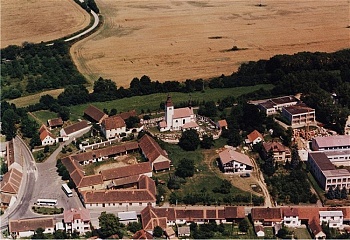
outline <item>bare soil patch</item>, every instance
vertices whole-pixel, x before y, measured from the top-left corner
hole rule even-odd
[[[131,155],[123,155],[125,156],[120,156],[113,162],[107,164],[101,165],[94,169],[95,174],[99,173],[100,171],[125,166],[136,164],[137,164],[137,161],[135,157]]]
[[[78,31],[89,25],[90,21],[90,15],[72,0],[30,0],[26,1],[20,0],[1,0],[1,49],[9,45],[21,45],[24,41],[37,43],[43,41],[48,41],[63,37]]]
[[[241,63],[253,60],[267,59],[276,54],[291,54],[301,51],[324,51],[329,52],[350,47],[349,36],[349,2],[345,0],[330,1],[326,0],[298,0],[294,1],[274,0],[263,0],[261,7],[258,0],[208,0],[204,1],[156,0],[141,1],[131,0],[116,1],[112,0],[95,0],[105,18],[105,22],[100,31],[72,47],[71,53],[80,71],[91,80],[95,80],[100,76],[115,81],[118,86],[128,87],[131,80],[135,77],[140,77],[145,74],[153,79],[162,82],[169,80],[177,80],[182,81],[188,79],[207,78],[223,74],[227,75],[238,69]]]

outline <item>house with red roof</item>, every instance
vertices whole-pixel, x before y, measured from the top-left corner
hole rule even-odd
[[[139,145],[142,153],[145,158],[150,162],[151,166],[152,169],[157,172],[157,171],[166,170],[170,170],[170,165],[171,161],[169,160],[168,155],[152,137],[147,134],[144,134],[139,141]]]
[[[30,219],[20,219],[16,220],[12,219],[9,220],[9,231],[11,235],[12,236],[16,236],[16,238],[21,238],[28,237],[32,236],[37,229],[40,228],[44,229],[44,233],[49,233],[53,234],[55,226],[53,218],[32,218]]]
[[[301,221],[299,218],[299,209],[297,208],[289,207],[285,207],[287,208],[282,208],[283,220],[284,225],[288,227],[300,227],[301,225]]]
[[[83,208],[81,209],[74,209],[64,210],[63,214],[64,216],[63,222],[65,229],[67,233],[71,233],[75,231],[79,232],[79,234],[83,234],[87,232],[87,231],[91,231],[90,224],[91,223],[90,212],[88,209]]]
[[[84,117],[87,119],[97,123],[100,124],[103,120],[104,119],[108,117],[108,115],[96,107],[92,105],[90,105],[85,109],[84,113]]]
[[[113,116],[103,119],[103,120],[101,124],[101,130],[105,137],[108,139],[119,137],[121,137],[121,135],[126,133],[126,126],[125,122],[121,117],[116,115],[117,116]]]
[[[272,226],[272,227],[276,224],[282,224],[282,213],[281,208],[252,208],[251,212],[251,216],[253,221],[254,226],[259,225],[268,226]]]
[[[161,132],[167,131],[191,129],[198,129],[199,127],[196,121],[195,115],[192,108],[190,107],[179,108],[175,109],[170,95],[168,95],[165,104],[165,120],[159,123],[159,127]]]
[[[142,229],[138,231],[132,236],[132,239],[143,239],[147,240],[149,239],[153,239],[153,235],[143,229]]]
[[[260,142],[263,142],[264,140],[264,139],[261,133],[256,130],[254,130],[254,131],[247,135],[247,139],[245,140],[246,144],[248,144],[252,146]]]
[[[263,151],[265,156],[268,156],[268,154],[272,153],[272,155],[275,161],[282,162],[291,161],[291,152],[289,148],[285,146],[281,143],[279,142],[273,141],[271,142],[264,142],[263,145]]]
[[[226,149],[219,153],[219,165],[221,169],[224,173],[236,173],[251,172],[253,169],[253,165],[250,158],[246,155],[236,151],[232,148],[226,148]]]
[[[309,107],[305,104],[301,103],[302,104],[299,104],[287,107],[283,107],[281,115],[286,119],[289,125],[293,128],[297,128],[302,127],[308,125],[315,125],[316,123],[315,109]]]
[[[11,168],[10,170],[3,175],[3,178],[1,182],[0,181],[0,186],[1,194],[8,194],[12,196],[17,194],[19,190],[23,175],[21,171],[20,171],[15,168]]]
[[[226,120],[224,119],[220,120],[217,122],[217,128],[220,129],[228,129],[228,125]]]
[[[87,121],[83,120],[76,123],[70,125],[60,130],[60,135],[63,140],[67,140],[72,137],[73,137],[78,134],[89,130],[91,127]]]
[[[51,130],[58,127],[62,127],[63,125],[63,121],[61,117],[58,118],[50,119],[47,120],[48,125]]]
[[[45,125],[42,125],[39,130],[39,134],[42,145],[42,146],[51,145],[55,144],[57,142],[57,138],[49,131]]]

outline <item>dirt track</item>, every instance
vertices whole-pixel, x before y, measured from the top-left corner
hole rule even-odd
[[[105,18],[105,23],[99,32],[85,40],[74,45],[71,52],[80,71],[93,80],[100,76],[116,81],[118,86],[128,86],[133,77],[140,77],[145,74],[158,81],[206,78],[222,74],[230,74],[239,67],[241,63],[251,60],[265,59],[277,54],[285,53],[290,54],[301,51],[334,51],[350,46],[349,34],[350,28],[346,28],[349,24],[349,2],[345,0],[297,0],[293,1],[277,0],[262,0],[263,7],[255,6],[261,1],[255,0],[214,0],[200,1],[154,0],[143,1],[127,0],[120,1],[110,0],[96,0],[101,12]],[[226,51],[234,46],[246,50],[234,51]]]

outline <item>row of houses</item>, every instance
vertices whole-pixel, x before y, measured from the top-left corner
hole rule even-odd
[[[47,218],[49,217],[40,218],[18,219],[19,220],[9,219],[9,232],[13,239],[33,236],[35,232],[38,228],[42,228],[44,231],[44,233],[49,233],[53,234],[56,230],[63,230],[68,233],[72,233],[75,231],[80,234],[84,234],[89,231],[91,231],[91,221],[90,214],[89,210],[85,209],[71,209],[63,211],[63,219],[56,222],[54,218]]]

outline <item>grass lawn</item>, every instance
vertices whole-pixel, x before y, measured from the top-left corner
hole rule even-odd
[[[59,208],[53,207],[55,208],[47,207],[43,207],[33,206],[32,209],[35,213],[47,215],[59,214],[63,213],[63,208]]]
[[[118,112],[122,112],[127,111],[134,109],[140,114],[143,109],[146,113],[148,109],[154,111],[159,110],[160,104],[166,100],[167,93],[159,93],[143,96],[137,96],[110,101],[104,102],[95,102],[90,104],[92,104],[101,110],[105,108],[110,111],[113,108],[117,109]],[[193,101],[217,101],[226,97],[231,96],[237,97],[243,94],[255,91],[261,88],[267,89],[272,89],[274,85],[268,84],[260,84],[260,85],[245,87],[230,88],[214,89],[206,89],[205,92],[193,92],[190,94]],[[84,111],[90,103],[86,104],[71,106],[70,108],[72,121],[82,117]],[[190,97],[188,93],[171,92],[173,102],[175,105],[185,101],[188,101]]]
[[[326,199],[324,195],[325,193],[326,192],[322,189],[321,188],[318,184],[314,177],[312,176],[311,172],[309,172],[307,173],[308,179],[311,185],[317,193],[318,196],[320,200],[324,203]]]
[[[274,232],[272,227],[264,227],[265,237],[266,238],[275,238]]]
[[[46,125],[48,119],[57,118],[57,113],[52,112],[47,110],[42,110],[34,112],[31,114],[35,115],[36,119],[37,118],[42,122],[38,122],[38,124],[44,124]]]
[[[306,229],[308,228],[297,228],[292,230],[294,231],[294,236],[298,238],[299,239],[312,239],[308,230]]]

